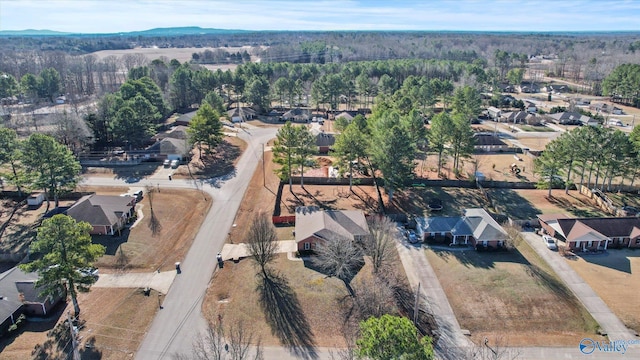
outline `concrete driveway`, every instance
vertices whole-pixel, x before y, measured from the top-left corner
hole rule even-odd
[[[521,232],[522,236],[527,242],[550,266],[562,280],[571,290],[598,323],[600,327],[607,335],[610,340],[614,340],[631,339],[635,338],[635,334],[623,324],[621,320],[612,312],[604,302],[582,278],[567,264],[567,260],[560,256],[558,252],[549,250],[542,240],[541,236],[531,232]]]

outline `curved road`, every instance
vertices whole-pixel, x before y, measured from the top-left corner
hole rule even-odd
[[[201,313],[202,302],[212,275],[217,265],[215,256],[222,248],[245,192],[256,168],[263,158],[262,146],[276,135],[277,128],[254,128],[238,132],[238,136],[247,142],[248,146],[237,164],[235,173],[222,177],[204,181],[182,180],[143,180],[133,183],[124,179],[100,178],[86,178],[83,184],[94,186],[143,186],[147,185],[164,187],[200,189],[211,195],[213,203],[181,266],[182,272],[175,279],[163,302],[163,309],[158,312],[136,354],[136,359],[166,359],[173,358],[175,354],[190,355],[193,341],[201,330],[205,329],[206,323]]]

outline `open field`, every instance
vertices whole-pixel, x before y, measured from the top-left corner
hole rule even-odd
[[[130,55],[141,54],[150,62],[161,57],[165,57],[170,60],[175,59],[181,62],[190,61],[193,53],[202,52],[206,50],[214,51],[218,48],[209,48],[203,47],[201,48],[189,47],[183,48],[141,48],[112,50],[103,50],[91,53],[101,59],[103,59],[108,56],[115,56],[120,58],[125,55]],[[240,52],[244,51],[251,52],[251,46],[245,46],[241,47],[229,47],[219,48],[229,52]]]
[[[498,339],[506,346],[573,346],[583,337],[599,338],[596,334],[597,324],[570,291],[526,243],[522,241],[517,250],[507,253],[479,253],[473,250],[457,251],[430,249],[426,250],[426,254],[439,279],[462,328],[470,331],[472,340],[479,345],[484,338]]]
[[[124,269],[145,272],[172,269],[176,261],[182,261],[192,242],[211,203],[210,197],[205,193],[194,190],[184,190],[164,189],[160,188],[159,193],[156,188],[152,195],[154,214],[161,225],[161,229],[155,236],[150,228],[151,214],[150,196],[146,192],[142,201],[136,207],[142,210],[144,217],[136,226],[118,236],[95,236],[93,242],[103,244],[107,249],[106,254],[96,262],[96,266],[101,269],[114,271]],[[127,188],[94,188],[84,187],[82,191],[95,191],[99,194],[117,195],[127,192]]]
[[[573,260],[566,260],[569,264],[602,299],[613,312],[624,322],[626,326],[640,333],[640,312],[638,308],[637,298],[640,293],[640,252],[629,249],[622,249],[618,250],[610,250],[603,254],[581,256]]]
[[[563,189],[556,189],[552,190],[552,198],[547,198],[548,190],[518,189],[487,189],[488,193],[493,200],[496,210],[509,216],[514,219],[521,219],[525,220],[532,219],[541,214],[567,214],[574,217],[584,217],[609,216],[598,208],[594,201],[574,190],[570,190],[566,195]]]

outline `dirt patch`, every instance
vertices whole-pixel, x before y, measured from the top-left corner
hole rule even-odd
[[[426,254],[442,285],[461,327],[471,331],[471,339],[479,345],[484,338],[501,339],[506,346],[574,346],[577,340],[586,337],[594,338],[597,324],[573,295],[539,257],[530,248],[508,253],[479,253],[473,250],[463,251],[427,250]],[[525,243],[518,248],[529,247]]]
[[[540,214],[568,214],[574,217],[592,217],[609,216],[599,209],[594,201],[574,190],[570,190],[568,195],[562,189],[552,190],[552,197],[548,197],[549,190],[509,189],[486,189],[493,200],[496,210],[509,216],[515,219],[531,219]]]
[[[624,322],[626,326],[640,333],[640,316],[637,303],[628,299],[635,299],[640,291],[640,254],[637,250],[625,249],[609,250],[606,254],[587,255],[571,260],[566,260],[569,264],[581,277],[603,300],[620,319]]]
[[[107,253],[96,262],[96,266],[105,271],[114,271],[124,269],[143,272],[172,269],[175,262],[182,260],[189,248],[211,203],[211,198],[205,193],[194,190],[187,190],[165,189],[160,188],[160,192],[155,191],[153,195],[153,206],[154,214],[161,226],[160,232],[155,236],[150,228],[151,210],[149,197],[147,193],[136,208],[142,211],[144,217],[134,228],[123,231],[119,236],[94,236],[93,241],[104,245],[107,249]],[[128,188],[116,188],[108,189],[84,187],[83,191],[96,191],[100,194],[119,194],[127,192]]]

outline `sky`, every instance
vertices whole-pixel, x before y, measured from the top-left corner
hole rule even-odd
[[[555,31],[640,31],[640,0],[410,0],[280,0],[276,1],[244,0],[79,0],[0,0],[0,30],[42,29],[78,33],[112,33],[134,31],[163,27],[197,26],[205,28],[259,30],[400,30],[503,31],[545,32]]]

